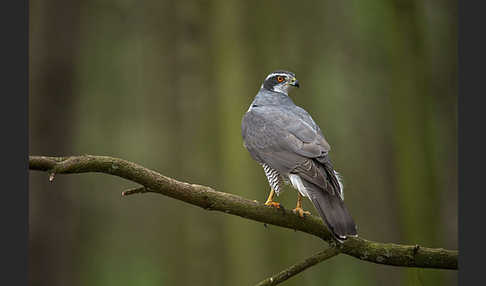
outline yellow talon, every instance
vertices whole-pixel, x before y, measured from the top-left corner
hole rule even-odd
[[[275,194],[275,192],[272,188],[271,191],[267,199],[267,200],[264,205],[267,206],[273,207],[280,208],[280,203],[273,201],[273,198]]]
[[[268,202],[268,200],[265,204],[265,206],[273,207],[278,208],[280,208],[280,203],[272,201]]]
[[[292,210],[292,211],[297,214],[301,217],[304,218],[305,215],[310,215],[312,214],[308,211],[304,211],[302,208],[298,207],[297,207]]]
[[[292,211],[295,213],[298,213],[299,216],[303,218],[304,218],[305,215],[310,215],[312,214],[308,211],[304,211],[302,207],[302,196],[299,192],[298,194],[298,198],[296,208],[295,207]]]

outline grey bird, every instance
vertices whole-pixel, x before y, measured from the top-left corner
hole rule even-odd
[[[265,79],[260,89],[242,120],[242,134],[244,145],[253,159],[257,161],[263,168],[269,183],[271,190],[265,205],[279,208],[280,204],[273,201],[274,195],[278,196],[282,189],[282,182],[289,183],[298,191],[297,207],[292,210],[303,218],[305,214],[311,214],[302,209],[302,197],[309,198],[321,217],[337,240],[342,243],[348,236],[357,236],[356,224],[345,206],[343,200],[343,187],[340,176],[334,169],[329,158],[330,146],[324,137],[320,128],[314,121],[307,111],[296,105],[288,95],[288,91],[291,86],[300,87],[294,73],[282,70],[278,70],[269,74]]]

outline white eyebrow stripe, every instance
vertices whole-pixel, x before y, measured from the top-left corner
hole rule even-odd
[[[282,73],[272,73],[268,75],[265,80],[266,80],[274,76],[282,76],[286,77],[290,74]]]

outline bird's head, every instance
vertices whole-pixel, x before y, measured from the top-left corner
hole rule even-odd
[[[291,72],[283,70],[278,70],[269,74],[265,79],[262,86],[266,90],[283,93],[287,95],[289,87],[292,86],[299,87],[299,83],[295,76],[295,74]]]

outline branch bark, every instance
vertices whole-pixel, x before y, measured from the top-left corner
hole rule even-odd
[[[328,248],[298,263],[293,265],[286,269],[270,277],[259,282],[256,286],[276,285],[294,276],[310,267],[315,265],[323,261],[331,258],[339,254],[339,250],[332,248]]]
[[[85,156],[59,157],[29,156],[29,166],[30,170],[47,171],[53,180],[55,174],[67,174],[93,172],[104,173],[120,177],[138,183],[145,187],[144,191],[158,193],[198,206],[207,210],[213,210],[235,215],[256,221],[301,231],[321,238],[330,244],[335,250],[362,260],[380,264],[408,267],[447,269],[458,269],[458,251],[439,248],[429,248],[416,245],[405,245],[390,243],[382,243],[370,241],[360,237],[354,238],[349,238],[342,244],[336,243],[320,218],[315,216],[308,216],[301,218],[289,210],[270,208],[266,207],[261,203],[243,198],[235,195],[216,191],[210,187],[182,182],[165,176],[137,164],[121,159],[104,156],[83,155]]]

